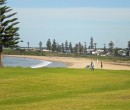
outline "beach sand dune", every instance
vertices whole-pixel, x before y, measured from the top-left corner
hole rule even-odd
[[[41,60],[51,61],[54,62],[52,61],[57,62],[63,62],[67,64],[68,64],[68,68],[84,68],[87,66],[85,65],[90,65],[92,59],[82,58],[78,58],[66,57],[62,57],[46,56],[36,56],[20,55],[10,55],[8,56],[16,57],[25,58],[29,58]],[[103,63],[103,69],[118,70],[130,70],[130,64],[124,63],[120,63],[110,62],[102,61]],[[97,63],[96,59],[94,62],[95,66],[95,68],[101,69],[99,68],[101,68],[100,65],[101,61],[99,59]]]

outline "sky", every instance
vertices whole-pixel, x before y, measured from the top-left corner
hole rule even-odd
[[[73,44],[80,42],[83,44],[86,42],[88,47],[90,44],[90,37],[93,37],[94,41],[94,43],[97,43],[97,47],[101,48],[104,46],[104,42],[107,46],[110,41],[114,41],[115,47],[120,47],[125,48],[127,47],[127,43],[130,39],[130,0],[7,0],[7,5],[13,8],[13,12],[17,12],[18,14],[14,17],[18,17],[18,21],[21,23],[18,25],[20,28],[20,32],[19,30],[20,38],[25,42],[23,42],[18,45],[26,47],[27,45],[28,40],[30,43],[30,47],[37,47],[39,46],[39,42],[42,41],[44,47],[45,46],[48,39],[51,39],[51,42],[54,38],[59,44],[66,41],[74,43]]]

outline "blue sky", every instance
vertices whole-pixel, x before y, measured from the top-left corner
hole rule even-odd
[[[17,16],[15,17],[18,17],[21,23],[19,24],[20,28],[20,35],[21,39],[25,42],[19,44],[21,45],[19,46],[27,46],[27,42],[30,41],[30,46],[34,47],[39,45],[39,41],[42,41],[44,46],[46,45],[46,41],[50,38],[51,40],[55,39],[59,43],[65,42],[65,40],[69,40],[68,41],[73,43],[82,42],[82,43],[87,42],[87,46],[89,46],[90,39],[91,35],[94,39],[94,42],[96,42],[98,47],[103,47],[104,43],[108,44],[111,40],[115,43],[115,46],[122,47],[127,47],[127,43],[130,39],[130,0],[8,0],[8,1],[7,5],[13,8],[14,12],[18,12]]]

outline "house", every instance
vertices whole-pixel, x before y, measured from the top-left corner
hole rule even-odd
[[[44,52],[49,52],[49,50],[45,49],[41,50]]]
[[[100,49],[99,48],[96,52],[97,55],[100,55],[104,53],[104,50]]]
[[[119,50],[118,53],[120,56],[126,56],[126,51],[122,50]]]
[[[95,54],[95,53],[94,49],[87,49],[86,53],[91,55],[94,54]]]

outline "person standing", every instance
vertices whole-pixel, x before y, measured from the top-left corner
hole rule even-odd
[[[101,61],[101,70],[103,67],[103,63]]]
[[[98,58],[96,62],[97,66],[97,70],[98,68]]]
[[[92,59],[91,64],[91,70],[94,70],[94,63]]]

